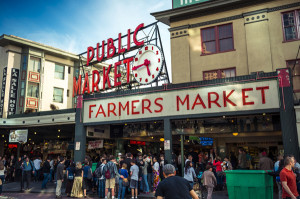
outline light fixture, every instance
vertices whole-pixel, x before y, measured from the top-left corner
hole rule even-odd
[[[29,138],[29,142],[31,139],[32,138]]]
[[[59,138],[61,136],[58,135],[57,137]]]
[[[160,141],[163,142],[164,140],[164,138],[160,138]]]
[[[6,139],[5,142],[6,144]]]
[[[154,137],[151,137],[152,140]]]
[[[263,113],[263,116],[267,115],[265,114],[267,113]]]
[[[4,137],[4,135],[1,136]]]
[[[226,116],[223,116],[223,118],[226,118]]]
[[[34,132],[35,135],[38,133]]]
[[[127,126],[127,123],[125,123],[125,126]]]
[[[238,132],[234,132],[233,134],[232,132],[233,136],[237,136],[239,133]]]
[[[62,130],[58,129],[58,133],[59,132]]]

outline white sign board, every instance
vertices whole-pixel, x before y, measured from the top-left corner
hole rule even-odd
[[[15,143],[17,142],[22,143],[26,143],[27,141],[28,133],[28,129],[25,129],[21,130],[11,130],[10,132],[9,139],[9,143]]]
[[[164,143],[164,150],[170,150],[170,140],[165,140]]]
[[[242,111],[265,109],[279,108],[279,98],[277,80],[268,80],[270,81],[265,81],[219,86],[196,88],[181,90],[167,91],[148,94],[143,94],[119,97],[86,101],[84,103],[84,111],[83,122],[86,123],[103,122],[123,120],[147,118],[167,116],[187,115],[196,114]]]
[[[97,140],[95,141],[89,141],[88,144],[88,149],[94,149],[103,148],[103,140]]]

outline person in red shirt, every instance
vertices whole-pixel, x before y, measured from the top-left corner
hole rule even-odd
[[[223,190],[223,175],[222,168],[221,163],[222,165],[221,158],[219,156],[216,158],[217,159],[213,161],[213,166],[217,167],[216,168],[216,172],[217,184],[216,190]]]
[[[283,189],[282,190],[282,198],[285,199],[298,199],[300,198],[298,192],[297,193],[296,176],[292,169],[294,167],[295,163],[294,157],[288,156],[287,156],[284,161],[284,163],[285,167],[281,170],[280,175],[280,180],[282,184]]]

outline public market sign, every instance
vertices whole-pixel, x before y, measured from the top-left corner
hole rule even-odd
[[[89,75],[87,72],[83,82],[80,74],[78,80],[74,76],[73,85],[73,98],[75,95],[90,94],[109,88],[121,86],[123,83],[127,84],[131,83],[131,76],[133,76],[138,83],[146,85],[155,81],[158,77],[163,67],[164,56],[158,46],[149,44],[144,46],[144,41],[138,41],[137,36],[138,32],[144,28],[144,23],[138,25],[134,31],[132,39],[135,45],[133,51],[136,47],[140,48],[134,57],[130,57],[104,67],[102,71],[94,70],[92,72],[92,80],[89,79]],[[126,49],[122,43],[122,36],[120,32],[117,40],[110,38],[105,42],[103,39],[101,46],[98,42],[95,48],[90,45],[87,49],[87,59],[86,66],[89,66],[93,61],[100,62],[106,59],[111,59],[117,55],[121,55],[132,50],[131,41],[131,32],[129,28],[126,40],[127,42]],[[120,65],[124,65],[126,69],[126,74],[121,74],[120,69]],[[121,82],[121,77],[126,75],[126,82]]]
[[[195,4],[204,2],[209,1],[211,0],[173,0],[173,9],[176,8],[182,7]]]
[[[278,86],[276,80],[270,80],[268,81],[245,83],[221,86],[194,88],[182,90],[169,91],[156,93],[127,96],[120,97],[86,101],[84,103],[84,110],[83,123],[89,123],[115,121],[157,117],[212,113],[241,111],[265,109],[279,108],[279,103]]]

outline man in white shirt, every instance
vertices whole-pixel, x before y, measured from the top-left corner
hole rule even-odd
[[[40,169],[41,163],[42,161],[40,157],[35,157],[37,158],[33,161],[35,169],[36,169],[36,171],[34,175],[34,181],[37,182],[39,181],[40,173]]]

